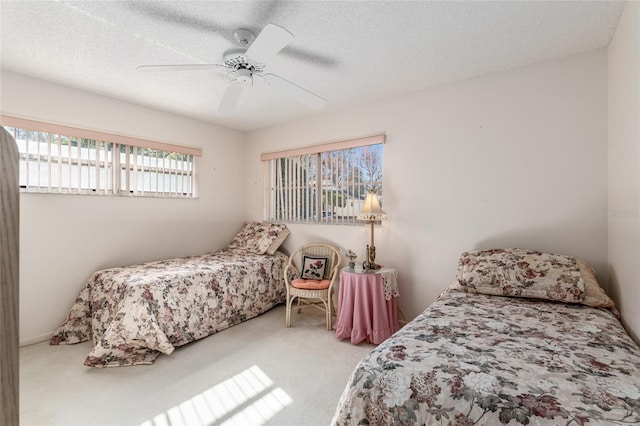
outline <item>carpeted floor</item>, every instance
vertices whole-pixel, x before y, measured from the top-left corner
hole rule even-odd
[[[352,345],[347,341],[336,340],[334,332],[325,330],[323,313],[312,309],[292,316],[292,328],[284,328],[285,307],[279,306],[256,318],[178,349],[170,356],[161,355],[153,365],[99,369],[84,367],[83,362],[90,349],[89,343],[66,346],[53,346],[43,343],[20,348],[20,422],[21,426],[42,425],[95,425],[196,426],[226,424],[245,425],[258,424],[281,425],[328,425],[351,372],[359,360],[374,347],[368,344]]]

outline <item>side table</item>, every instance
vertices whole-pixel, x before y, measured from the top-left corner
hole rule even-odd
[[[335,325],[337,339],[350,338],[351,343],[356,344],[366,340],[378,345],[398,330],[396,299],[399,295],[397,280],[397,271],[391,267],[373,271],[367,271],[360,268],[342,268],[340,275],[340,281],[337,318]]]

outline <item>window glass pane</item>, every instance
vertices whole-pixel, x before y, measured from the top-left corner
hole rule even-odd
[[[382,193],[382,144],[365,146],[269,160],[270,181],[267,215],[266,219],[276,221],[339,224],[356,223],[356,217],[362,207],[368,191],[373,188],[381,197]]]
[[[194,197],[195,159],[193,155],[132,146],[44,132],[37,132],[22,128],[5,127],[14,137],[17,143],[20,157],[19,182],[23,191],[33,192],[95,194],[118,195],[184,197]]]

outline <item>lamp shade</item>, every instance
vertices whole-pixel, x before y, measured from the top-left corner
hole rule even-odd
[[[386,219],[386,213],[382,209],[377,195],[373,189],[367,195],[365,200],[364,205],[357,217],[358,220],[377,220]]]

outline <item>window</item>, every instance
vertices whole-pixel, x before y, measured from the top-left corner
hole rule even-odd
[[[370,189],[374,189],[378,195],[382,197],[382,164],[384,135],[262,155],[266,170],[265,207],[265,220],[287,222],[341,224],[352,224],[357,222],[356,218]]]
[[[199,149],[178,146],[67,127],[4,116],[0,116],[2,124],[17,142],[20,162],[19,181],[23,192],[173,197],[191,198],[196,196],[196,157],[202,154]]]

